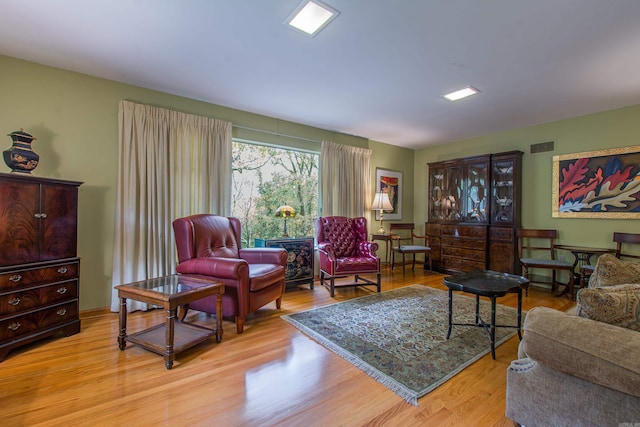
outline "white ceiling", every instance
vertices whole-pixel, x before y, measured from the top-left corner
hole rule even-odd
[[[640,104],[640,0],[324,0],[341,13],[331,24],[312,39],[282,24],[301,0],[0,0],[0,54],[27,60],[264,115],[411,148],[417,148],[631,105]],[[469,85],[478,88],[482,93],[452,104],[440,95]]]

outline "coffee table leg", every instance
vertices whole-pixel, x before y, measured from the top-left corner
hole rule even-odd
[[[221,342],[223,333],[222,322],[222,294],[218,293],[216,299],[216,340],[219,344]]]
[[[517,316],[517,331],[519,339],[520,340],[522,340],[521,322],[522,314],[522,288],[518,288],[518,295]]]
[[[453,292],[451,288],[449,288],[448,291],[448,332],[446,338],[448,340],[451,334],[452,330],[452,298]]]
[[[491,300],[491,314],[490,335],[490,339],[492,359],[496,360],[495,359],[495,336],[496,314],[496,297],[492,295]]]
[[[120,298],[119,326],[119,331],[118,342],[119,348],[121,351],[125,349],[126,345],[126,329],[127,313],[126,298]]]
[[[480,299],[479,295],[476,295],[475,318],[475,322],[476,326],[482,326],[482,322],[480,320],[480,314],[479,309]]]
[[[165,337],[166,351],[164,357],[166,370],[172,368],[175,357],[173,345],[174,341],[174,324],[176,316],[176,309],[175,308],[167,310],[166,326],[165,333]]]

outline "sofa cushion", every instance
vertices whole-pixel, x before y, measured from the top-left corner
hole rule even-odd
[[[632,261],[619,259],[611,254],[603,254],[598,259],[594,272],[591,276],[589,283],[589,287],[597,287],[617,285],[621,284],[640,283],[640,261]]]
[[[519,348],[519,357],[528,357],[553,369],[640,398],[640,358],[634,356],[640,351],[640,334],[635,331],[572,315],[546,307],[538,306],[528,311],[524,324],[524,335]]]
[[[628,328],[636,331],[640,331],[640,284],[623,284],[596,288],[586,288],[579,290],[577,295],[576,314],[579,316],[622,327]]]

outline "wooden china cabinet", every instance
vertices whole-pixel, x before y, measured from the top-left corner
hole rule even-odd
[[[80,332],[79,307],[79,259],[77,255],[77,215],[79,182],[40,178],[28,175],[0,173],[0,275],[0,362],[14,348],[57,333],[71,335]]]
[[[520,197],[522,151],[512,151],[503,153],[493,154],[429,163],[429,181],[428,222],[424,225],[431,246],[434,268],[447,272],[466,271],[476,269],[488,269],[501,272],[514,273],[519,271],[516,252],[515,229],[520,226]]]

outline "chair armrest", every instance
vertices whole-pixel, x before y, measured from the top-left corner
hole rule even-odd
[[[286,266],[288,254],[285,248],[245,248],[239,250],[239,256],[250,264],[274,264]]]
[[[360,256],[377,258],[376,251],[378,250],[379,246],[376,242],[360,242],[359,245],[358,249]]]
[[[333,260],[335,260],[336,259],[335,252],[333,245],[329,243],[324,242],[322,243],[318,243],[317,247],[320,254],[321,254]]]
[[[535,307],[527,313],[524,326],[524,336],[519,349],[519,357],[527,357],[537,362],[564,373],[616,390],[635,396],[640,397],[640,360],[637,356],[640,352],[640,332],[573,315],[545,307]]]
[[[224,279],[230,279],[239,280],[244,277],[248,277],[249,266],[246,260],[234,258],[229,258],[209,257],[207,258],[195,258],[182,262],[176,268],[176,272],[183,274],[195,274],[209,276]]]

